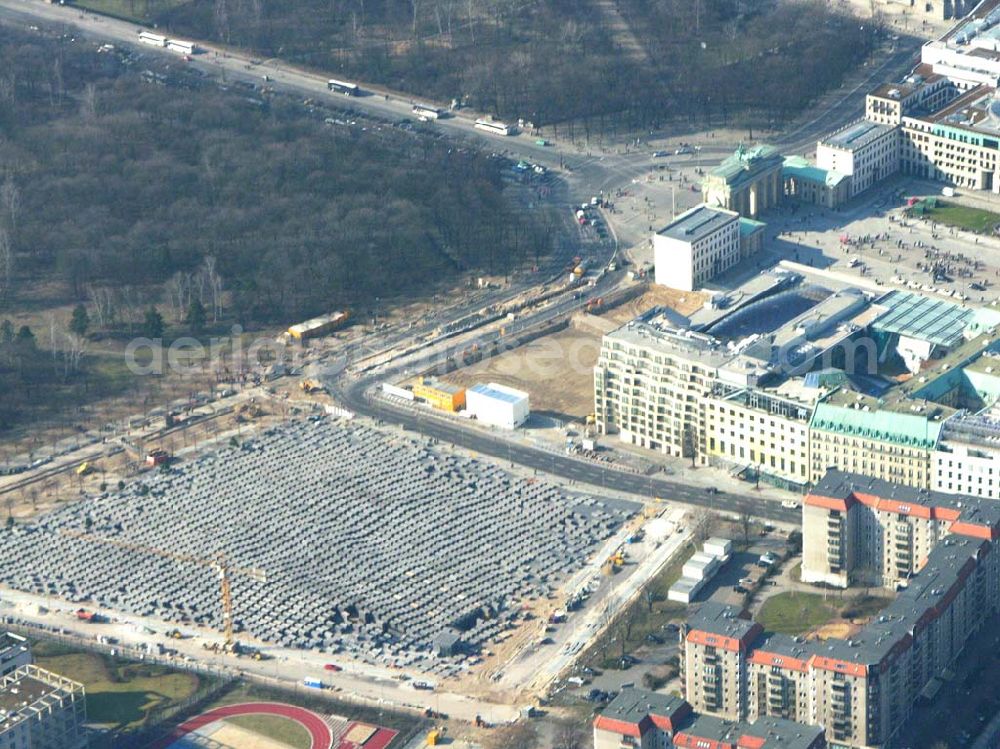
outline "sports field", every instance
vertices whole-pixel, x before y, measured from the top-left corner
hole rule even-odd
[[[397,734],[395,730],[353,721],[347,721],[336,716],[325,717],[314,711],[278,702],[249,702],[216,707],[186,721],[177,727],[171,734],[152,745],[151,749],[195,749],[204,745],[203,740],[208,740],[209,745],[230,745],[254,749],[283,749],[287,747],[309,749],[387,749]]]

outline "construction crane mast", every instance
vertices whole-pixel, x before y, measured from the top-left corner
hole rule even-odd
[[[181,554],[123,540],[105,537],[90,533],[62,529],[59,534],[88,542],[104,544],[124,549],[153,555],[177,561],[190,563],[213,569],[218,575],[220,583],[220,595],[222,612],[223,630],[225,638],[224,651],[231,651],[235,645],[233,610],[230,575],[236,574],[246,577],[256,582],[267,583],[267,576],[265,571],[255,568],[248,568],[232,565],[221,551],[213,558],[206,558],[188,554]]]

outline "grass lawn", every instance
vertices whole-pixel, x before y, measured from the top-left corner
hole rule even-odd
[[[311,737],[306,729],[294,721],[277,716],[263,715],[249,715],[227,718],[226,722],[281,743],[296,749],[311,749]]]
[[[150,709],[160,705],[181,701],[195,693],[200,685],[199,676],[190,673],[173,671],[164,667],[140,663],[118,663],[93,653],[72,651],[60,645],[43,642],[34,647],[38,665],[85,684],[88,719],[92,722],[119,728],[133,728],[141,725]]]
[[[841,610],[841,617],[852,619],[863,619],[872,617],[876,615],[890,603],[893,599],[888,597],[860,594],[846,601]]]
[[[936,222],[979,233],[993,234],[993,227],[1000,223],[1000,214],[976,208],[968,207],[946,202],[938,201],[936,207],[928,212],[929,218]]]
[[[773,596],[765,601],[756,618],[766,631],[783,633],[791,635],[800,634],[837,618],[839,607],[833,603],[825,601],[823,595],[803,592],[786,592]]]

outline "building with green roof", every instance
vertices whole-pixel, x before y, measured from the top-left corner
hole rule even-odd
[[[741,258],[745,259],[755,254],[763,249],[763,246],[766,223],[752,219],[747,218],[740,216],[739,221],[740,249]]]
[[[811,482],[817,483],[829,468],[862,473],[880,479],[918,487],[928,486],[931,453],[936,449],[943,422],[955,414],[955,410],[938,404],[915,401],[882,400],[840,389],[816,405],[810,425]]]
[[[778,205],[781,201],[783,194],[782,172],[783,158],[775,148],[765,145],[748,148],[740,145],[735,152],[705,176],[702,186],[703,200],[707,205],[734,211],[745,217],[756,218],[761,212]]]
[[[847,201],[850,196],[850,176],[833,170],[819,168],[800,156],[785,157],[782,170],[784,196],[805,203],[818,205],[828,208],[835,208]]]

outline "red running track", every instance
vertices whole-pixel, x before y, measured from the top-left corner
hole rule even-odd
[[[229,717],[260,714],[279,716],[299,723],[309,732],[312,741],[311,745],[312,749],[330,749],[333,739],[330,727],[320,716],[309,710],[281,703],[258,702],[229,705],[214,709],[190,719],[176,728],[169,736],[153,744],[151,749],[165,749],[185,736],[212,723]]]
[[[390,744],[397,734],[397,731],[379,727],[376,731],[364,744],[363,749],[384,749]],[[338,749],[357,749],[357,745],[342,740]]]

